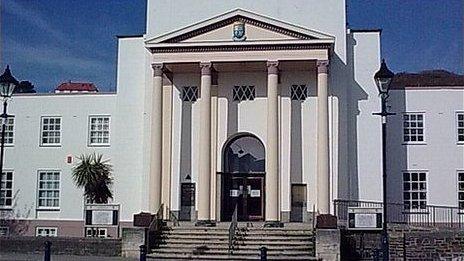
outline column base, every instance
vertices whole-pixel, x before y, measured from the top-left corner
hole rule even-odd
[[[280,228],[284,227],[284,223],[280,221],[265,221],[264,226],[266,228]]]
[[[195,224],[196,227],[216,227],[216,221],[214,220],[198,220]]]

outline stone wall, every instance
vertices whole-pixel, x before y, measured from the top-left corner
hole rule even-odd
[[[435,228],[431,229],[420,229],[404,227],[395,227],[390,232],[390,256],[391,260],[417,259],[422,260],[446,260],[464,258],[464,230],[452,229],[447,229],[443,228],[439,229]]]
[[[44,253],[44,242],[49,241],[52,243],[51,250],[52,255],[76,255],[109,256],[121,256],[121,239],[84,238],[58,237],[0,237],[0,253],[13,252],[25,254],[38,253]]]
[[[412,259],[419,260],[447,260],[460,258],[464,259],[464,230],[455,228],[425,228],[402,225],[393,225],[389,227],[389,240],[390,260],[408,260]],[[381,246],[380,242],[381,236],[381,231],[355,231],[341,230],[341,255],[343,260],[372,260],[377,255],[381,255]]]

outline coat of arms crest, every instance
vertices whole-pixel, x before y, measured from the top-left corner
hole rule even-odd
[[[242,41],[246,40],[245,31],[245,23],[243,22],[235,22],[233,26],[233,40],[236,41]]]

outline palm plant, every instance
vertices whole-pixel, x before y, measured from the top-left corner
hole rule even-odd
[[[90,203],[108,203],[108,199],[113,198],[110,188],[113,180],[111,176],[112,169],[112,165],[107,162],[110,160],[102,160],[102,154],[97,155],[95,153],[88,155],[82,155],[77,158],[81,161],[72,168],[72,175],[74,182],[78,188],[84,188],[84,195]]]

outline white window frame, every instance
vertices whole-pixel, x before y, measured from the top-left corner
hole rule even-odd
[[[11,125],[7,124],[6,123],[5,134],[5,144],[4,142],[5,147],[12,147],[14,146],[15,136],[15,116],[13,115],[8,115],[7,121],[12,120],[12,130],[8,130],[8,127],[11,126]],[[8,133],[11,133],[12,135],[11,140],[12,138],[12,143],[8,142],[9,137],[7,137]]]
[[[294,84],[290,86],[290,97],[291,101],[297,101],[304,102],[309,96],[308,85],[306,84]],[[302,93],[303,94],[299,96],[295,93],[299,91],[300,89]]]
[[[405,170],[403,171],[402,172],[402,201],[404,206],[404,210],[411,213],[419,212],[417,213],[423,212],[427,210],[428,199],[429,191],[428,192],[429,186],[428,179],[429,175],[429,171],[427,170]],[[408,192],[410,196],[408,200],[410,204],[409,203],[409,208],[405,208],[406,206],[405,202],[406,200],[404,196],[406,192],[404,188],[405,181],[404,179],[404,175],[405,173],[409,173],[410,177],[409,183],[412,184],[412,180],[411,173],[417,173],[418,175],[418,179],[417,181],[420,185],[420,173],[425,173],[425,186],[426,184],[425,190],[421,190],[419,186],[417,190],[412,190],[411,186]],[[420,208],[420,195],[419,193],[418,199],[412,199],[411,194],[412,192],[421,193],[421,192],[425,192],[425,208]],[[412,203],[414,200],[419,202],[418,207],[419,208],[412,208]]]
[[[421,111],[417,111],[415,112],[404,112],[402,115],[401,121],[402,125],[402,132],[401,138],[404,145],[425,145],[426,143],[426,133],[425,126],[426,128],[425,112]],[[404,117],[406,115],[410,115],[408,116],[415,115],[422,115],[422,125],[423,123],[422,130],[422,134],[423,140],[421,141],[410,141],[412,140],[406,141],[404,139],[405,133],[405,125],[404,127],[405,122]],[[417,131],[417,129],[419,127],[415,127]],[[407,127],[410,128],[412,127]]]
[[[464,198],[462,199],[460,199],[460,193],[463,193],[464,195],[464,187],[463,187],[462,191],[459,186],[461,182],[463,185],[464,186],[464,180],[462,181],[459,180],[459,174],[462,173],[463,173],[464,176],[464,169],[461,169],[456,171],[456,184],[457,202],[457,206],[459,210],[459,213],[464,213]],[[460,201],[461,202],[463,203],[463,207],[461,209],[460,205]]]
[[[86,227],[85,232],[85,237],[94,237],[93,235],[92,234],[93,231],[97,231],[97,236],[95,236],[95,237],[102,238],[107,238],[108,236],[108,230],[107,228],[93,227]],[[101,235],[100,232],[103,232]]]
[[[456,138],[457,144],[462,145],[464,145],[464,139],[463,141],[459,141],[459,131],[460,129],[464,130],[464,127],[459,127],[459,118],[458,120],[459,115],[463,115],[464,118],[464,111],[457,111],[455,114],[455,122],[456,128],[455,126],[456,134]]]
[[[43,147],[60,147],[62,143],[62,135],[63,125],[63,121],[61,116],[52,116],[54,115],[48,116],[41,116],[40,123],[40,146]],[[44,120],[47,119],[53,119],[60,119],[59,141],[59,143],[43,143],[44,126]],[[49,132],[51,130],[45,130]],[[55,131],[57,130],[52,130]]]
[[[11,180],[11,189],[8,190],[11,190],[11,197],[5,197],[7,198],[11,198],[11,204],[9,205],[0,205],[0,209],[11,209],[14,204],[14,175],[14,171],[10,169],[7,169],[3,170],[3,173],[9,173],[9,171],[12,175]],[[7,189],[5,188],[0,188],[0,190],[4,190],[7,191]],[[2,180],[0,176],[1,181],[0,182],[5,182]],[[1,187],[1,183],[0,184]]]
[[[0,237],[2,236],[6,237],[10,235],[9,227],[7,226],[0,226],[0,231],[2,230],[6,231],[5,234],[1,233],[0,232]]]
[[[232,90],[232,100],[235,102],[252,101],[256,99],[256,89],[255,85],[235,85]],[[249,92],[249,96],[246,95],[247,90]],[[241,91],[242,95],[237,94]]]
[[[109,147],[111,142],[111,116],[106,114],[102,115],[89,115],[88,122],[88,146],[91,147]],[[91,134],[92,130],[91,129],[92,125],[91,120],[92,122],[92,118],[97,118],[95,119],[102,118],[107,118],[109,119],[108,126],[108,143],[92,143],[91,140]]]
[[[61,189],[61,182],[62,174],[60,170],[52,169],[42,169],[37,171],[37,210],[60,210],[61,200],[61,194],[62,196]],[[53,173],[57,173],[59,174],[58,185],[58,189],[51,188],[49,189],[40,189],[40,182],[41,182],[40,178],[40,174],[43,173],[49,173],[49,172]],[[40,192],[43,190],[47,191],[51,190],[54,191],[58,190],[58,206],[40,206],[40,201],[41,197],[40,196]],[[48,200],[48,197],[44,198]],[[55,200],[55,197],[51,198]]]
[[[199,98],[200,97],[199,90],[198,86],[183,86],[180,93],[181,99],[184,102],[189,102],[193,103],[197,101]]]
[[[42,237],[57,237],[58,235],[58,228],[56,227],[38,227],[40,226],[36,227],[36,231],[35,236],[37,237],[41,236]],[[47,235],[41,235],[39,234],[39,230],[48,230],[49,232],[54,231],[54,233],[47,233]]]

